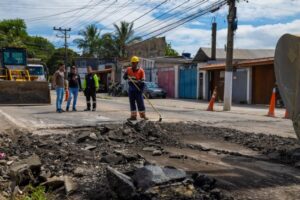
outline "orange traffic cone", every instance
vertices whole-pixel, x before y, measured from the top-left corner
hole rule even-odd
[[[275,117],[275,110],[276,96],[276,90],[274,87],[272,94],[270,102],[269,111],[267,116],[271,117]]]
[[[69,95],[69,91],[70,90],[66,89],[65,94],[65,101],[68,101]]]
[[[213,92],[213,94],[208,106],[207,111],[214,111],[214,108],[213,110],[215,101],[217,94],[217,89],[216,86]]]
[[[284,117],[284,119],[289,119],[289,114],[287,110],[288,109],[286,109]]]

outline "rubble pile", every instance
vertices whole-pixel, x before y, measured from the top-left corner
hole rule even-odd
[[[216,180],[199,173],[188,173],[182,170],[167,166],[158,166],[145,160],[135,149],[145,149],[151,151],[153,156],[158,156],[164,153],[161,145],[179,145],[177,136],[169,132],[157,123],[143,121],[135,123],[127,122],[123,124],[112,124],[89,128],[78,128],[73,130],[71,134],[39,135],[15,130],[10,133],[0,133],[0,198],[8,199],[23,194],[28,186],[36,187],[42,186],[56,199],[155,199],[232,199],[224,195],[223,191],[216,189]]]

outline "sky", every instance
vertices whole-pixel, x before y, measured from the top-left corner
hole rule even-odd
[[[228,7],[226,4],[212,12],[212,6],[225,0],[150,0],[148,1],[138,0],[49,0],[45,1],[39,0],[0,0],[0,20],[5,19],[9,19],[20,18],[25,20],[29,34],[46,37],[58,47],[62,47],[64,43],[63,39],[56,37],[57,31],[53,31],[53,27],[71,28],[70,37],[68,40],[70,47],[79,52],[81,52],[72,41],[79,37],[78,32],[90,24],[96,24],[101,30],[101,34],[114,31],[113,23],[117,24],[123,21],[133,22],[135,34],[141,36],[145,39],[155,36],[165,36],[167,41],[178,53],[188,52],[195,55],[200,47],[210,47],[211,43],[211,23],[214,21],[218,23],[217,42],[217,47],[222,49],[226,45],[227,31],[227,21]],[[300,34],[300,0],[248,0],[248,2],[240,0],[237,5],[238,28],[235,33],[235,37],[234,44],[235,48],[260,49],[274,49],[280,36],[286,33],[296,34]],[[195,17],[188,18],[190,15]]]

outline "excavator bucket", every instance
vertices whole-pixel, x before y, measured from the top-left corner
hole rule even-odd
[[[50,96],[50,92],[48,84],[48,82],[30,81],[12,81],[0,80],[0,105],[30,105],[45,104],[49,104],[51,103]]]
[[[284,34],[279,40],[276,48],[274,61],[275,69],[275,73],[278,87],[281,95],[290,117],[292,119],[294,128],[298,139],[300,139],[300,36],[291,35],[289,34]]]

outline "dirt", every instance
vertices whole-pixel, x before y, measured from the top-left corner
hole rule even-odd
[[[35,154],[40,158],[42,163],[41,172],[49,177],[59,177],[66,176],[71,177],[78,186],[74,193],[67,195],[61,188],[52,192],[56,195],[56,199],[121,199],[117,192],[113,190],[107,177],[107,165],[123,174],[132,177],[136,170],[146,165],[169,166],[186,171],[187,175],[185,180],[169,182],[162,185],[154,185],[146,191],[140,191],[137,187],[137,199],[300,199],[300,173],[297,167],[300,160],[300,145],[296,139],[260,134],[245,133],[230,129],[207,127],[198,124],[184,123],[158,123],[141,121],[137,123],[111,124],[85,128],[40,130],[33,133],[17,130],[1,131],[0,136],[0,152],[4,152],[6,156],[2,165],[0,163],[0,195],[8,197],[11,193],[10,185],[13,180],[9,173],[9,161],[16,162]],[[205,184],[200,184],[195,174],[206,180]],[[217,180],[214,184],[212,180]]]

